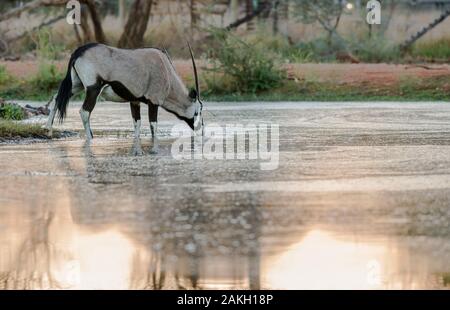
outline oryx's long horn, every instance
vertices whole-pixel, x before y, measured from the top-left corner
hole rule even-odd
[[[200,99],[200,93],[198,77],[197,69],[191,46],[189,42],[187,42],[189,49],[192,61],[194,71],[195,83],[196,90],[197,94],[197,98]]]

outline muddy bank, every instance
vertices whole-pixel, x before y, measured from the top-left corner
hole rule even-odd
[[[338,63],[330,64],[319,64],[315,63],[299,64],[285,64],[290,76],[302,80],[325,82],[329,82],[341,84],[355,84],[378,86],[393,85],[406,78],[411,78],[416,79],[423,78],[425,79],[435,77],[450,76],[450,65],[444,64],[430,64],[424,65],[404,64],[342,64]],[[39,63],[36,61],[0,61],[0,65],[4,65],[10,74],[18,78],[25,78],[31,76],[37,72]],[[192,69],[191,62],[187,60],[174,60],[174,64],[178,73],[186,81],[192,80]],[[67,66],[67,61],[59,61],[55,63],[61,71],[65,71]],[[199,75],[202,71],[202,67],[206,64],[200,62],[199,67]]]

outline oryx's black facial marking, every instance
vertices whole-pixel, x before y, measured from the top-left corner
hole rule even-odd
[[[175,112],[170,110],[165,107],[163,107],[165,110],[174,115],[180,120],[181,120],[185,121],[192,130],[194,130],[194,118],[189,119],[189,118],[182,116],[179,115]]]

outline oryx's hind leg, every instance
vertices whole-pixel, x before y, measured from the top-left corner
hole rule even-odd
[[[150,151],[151,154],[157,154],[159,150],[159,144],[157,134],[157,127],[158,109],[158,105],[155,105],[149,102],[148,107],[149,108],[148,112],[152,137],[152,147]]]
[[[86,90],[86,96],[82,107],[79,112],[81,117],[86,134],[86,138],[89,142],[93,137],[92,131],[90,125],[90,117],[91,113],[96,105],[97,99],[102,89],[101,83],[97,83],[87,87]]]
[[[52,128],[56,114],[57,110],[56,105],[56,101],[57,93],[52,96],[52,97],[47,106],[50,110],[50,113],[45,127],[49,130],[49,134],[51,137],[52,133]],[[71,74],[72,88],[71,92],[72,96],[76,94],[77,94],[83,90],[83,85],[81,81],[74,70],[72,68]]]

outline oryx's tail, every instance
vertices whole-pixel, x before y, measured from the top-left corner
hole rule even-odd
[[[56,107],[58,113],[58,117],[61,123],[63,121],[66,114],[67,107],[69,100],[72,95],[72,90],[71,69],[71,65],[69,61],[69,67],[67,71],[67,73],[65,77],[61,83],[56,97],[56,102],[55,109]]]
[[[64,119],[66,114],[67,108],[69,101],[72,96],[72,86],[71,71],[77,59],[82,56],[85,51],[97,45],[97,43],[89,43],[78,48],[73,52],[69,61],[66,75],[59,87],[57,95],[55,100],[56,104],[55,106],[58,112],[58,117],[61,123]]]

